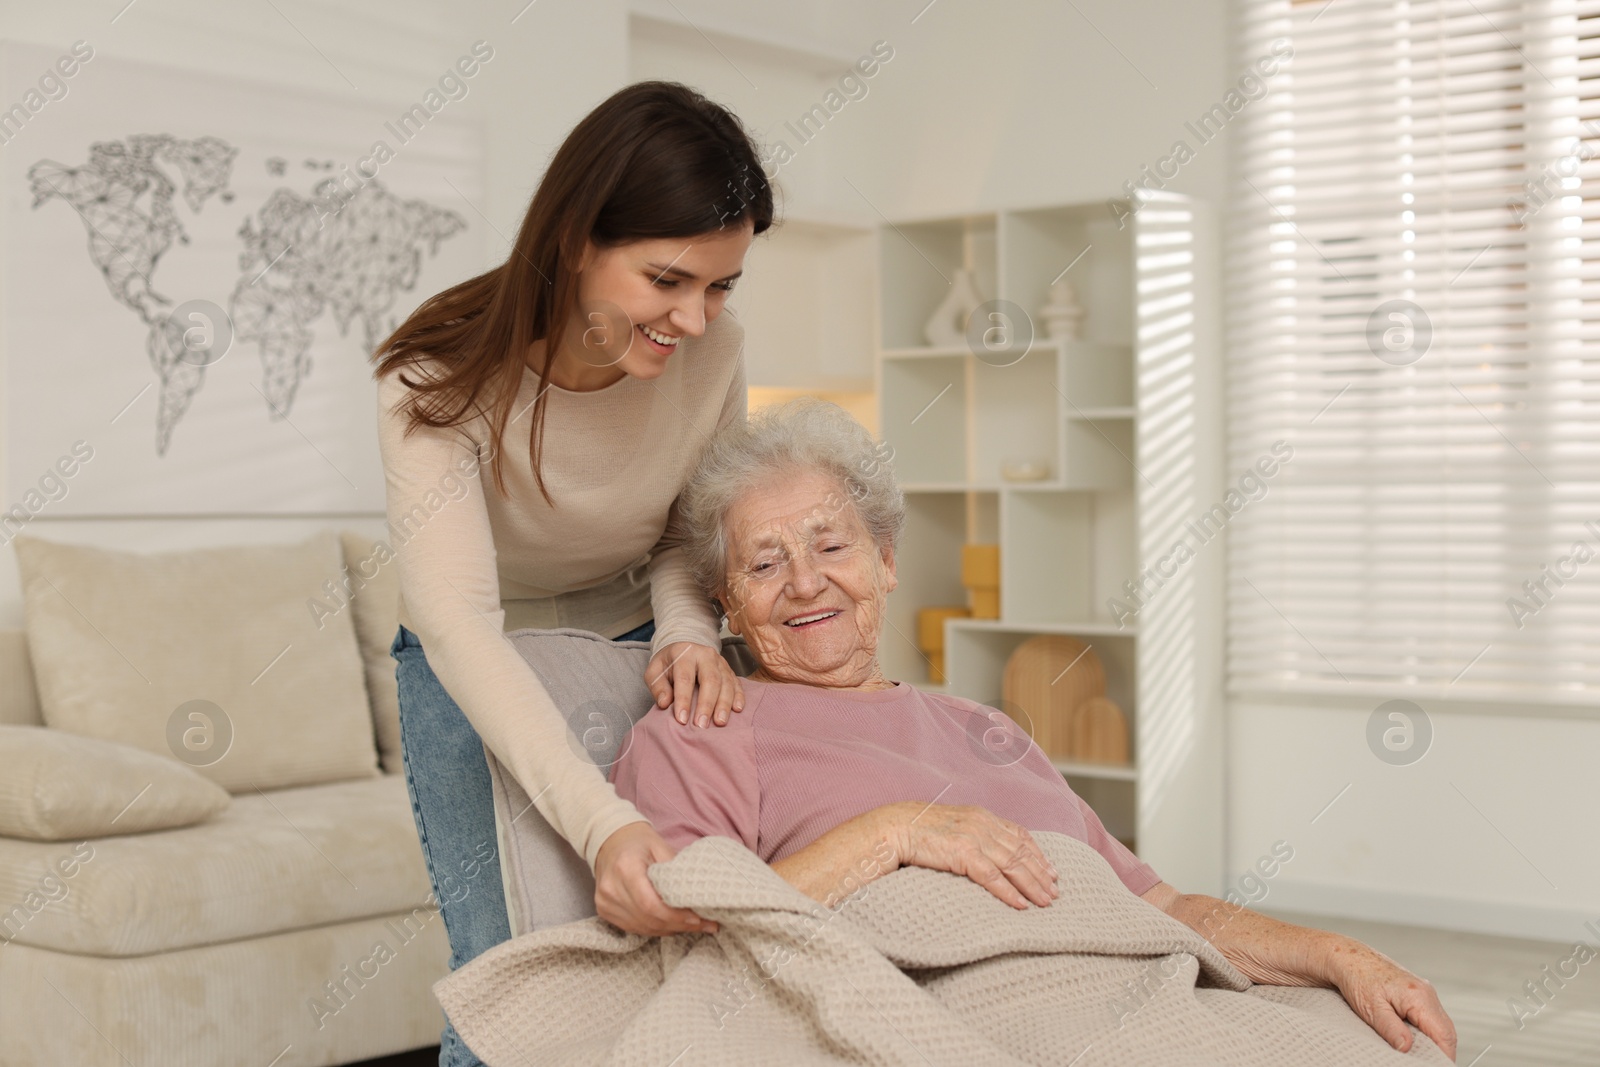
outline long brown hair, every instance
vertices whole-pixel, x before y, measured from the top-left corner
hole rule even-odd
[[[750,137],[734,113],[683,84],[649,80],[620,89],[581,120],[556,151],[533,197],[506,263],[426,299],[374,352],[375,377],[429,360],[441,369],[423,383],[400,378],[412,391],[406,406],[407,436],[419,425],[449,428],[477,416],[477,396],[486,390],[494,399],[488,418],[496,441],[504,435],[532,341],[549,338],[530,430],[530,459],[541,494],[553,504],[540,470],[547,380],[559,338],[577,304],[577,272],[586,239],[603,248],[641,239],[691,237],[752,221],[758,235],[774,222],[773,193]],[[504,493],[500,447],[490,460],[496,486]]]

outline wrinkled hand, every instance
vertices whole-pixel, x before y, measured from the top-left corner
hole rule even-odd
[[[744,702],[742,682],[716,648],[692,642],[674,642],[663,647],[652,658],[646,669],[645,681],[660,708],[671,708],[678,723],[687,724],[693,707],[696,725],[705,726],[712,722],[719,726],[726,725],[731,712],[743,711]]]
[[[1456,1032],[1431,983],[1408,971],[1374,949],[1348,938],[1338,938],[1330,950],[1330,977],[1353,1010],[1393,1047],[1402,1053],[1410,1051],[1414,1040],[1407,1020],[1428,1036],[1454,1062],[1457,1049]]]
[[[597,854],[594,873],[596,882],[595,903],[597,916],[627,932],[652,937],[684,932],[715,933],[719,927],[714,921],[703,920],[691,910],[670,907],[661,898],[645,871],[650,865],[672,859],[677,853],[646,820],[624,825],[606,838]]]
[[[886,830],[902,865],[916,865],[963,875],[1013,907],[1026,910],[1029,901],[1045,908],[1059,895],[1056,872],[1027,829],[978,806],[929,805],[917,800],[882,806]]]

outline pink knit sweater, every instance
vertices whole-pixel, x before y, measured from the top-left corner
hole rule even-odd
[[[745,679],[746,707],[724,727],[681,725],[666,711],[654,707],[633,727],[610,776],[620,796],[631,801],[672,847],[681,848],[701,837],[717,835],[738,839],[769,864],[798,851],[838,824],[881,805],[906,800],[980,806],[1029,829],[1058,831],[1095,847],[1131,892],[1141,894],[1159,882],[1157,874],[1106,831],[1094,811],[1071,790],[1041,750],[1006,716],[968,699],[922,692],[905,683],[877,691],[833,690],[797,684],[764,683]]]

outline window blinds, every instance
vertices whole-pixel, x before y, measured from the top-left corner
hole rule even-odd
[[[1236,693],[1330,692],[1540,704],[1593,704],[1600,693],[1600,231],[1594,179],[1600,168],[1600,2],[1545,0],[1318,0],[1242,0],[1240,69],[1288,43],[1293,54],[1232,122],[1237,179],[1227,251],[1229,460],[1234,478],[1268,456],[1280,469],[1229,523],[1229,686]]]

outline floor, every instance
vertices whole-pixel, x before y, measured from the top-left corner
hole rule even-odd
[[[1527,1002],[1524,984],[1531,980],[1544,980],[1546,973],[1559,976],[1558,966],[1573,956],[1574,944],[1513,939],[1356,920],[1270,911],[1274,918],[1335,931],[1358,938],[1433,982],[1458,1031],[1458,1067],[1597,1067],[1600,1063],[1600,956],[1584,964],[1566,962],[1565,971],[1578,973],[1558,987],[1559,977],[1547,983],[1553,994],[1536,1014],[1523,1014],[1521,1030],[1507,1001]]]
[[[438,1067],[440,1049],[435,1046],[425,1049],[361,1062],[349,1067]]]
[[[1459,1033],[1458,1067],[1600,1067],[1600,956],[1579,967],[1577,975],[1560,987],[1548,982],[1553,994],[1536,1015],[1524,1015],[1521,1030],[1506,1002],[1512,998],[1525,1002],[1524,983],[1553,972],[1573,954],[1571,944],[1505,938],[1330,917],[1273,911],[1268,912],[1281,920],[1336,931],[1363,941],[1433,982]],[[439,1057],[437,1047],[366,1062],[356,1067],[435,1067]]]

